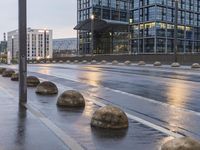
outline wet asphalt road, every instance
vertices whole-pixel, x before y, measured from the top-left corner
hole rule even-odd
[[[56,83],[59,87],[59,93],[72,88],[81,91],[88,100],[85,110],[62,110],[55,108],[55,105],[57,96],[53,97],[39,97],[34,93],[34,89],[29,89],[29,101],[58,126],[69,134],[81,144],[86,149],[132,149],[134,144],[134,149],[157,149],[169,136],[161,132],[141,124],[134,120],[130,120],[130,126],[129,130],[116,132],[104,131],[93,129],[89,126],[91,116],[95,110],[100,107],[89,101],[89,99],[94,99],[105,104],[113,104],[120,107],[130,114],[136,116],[172,131],[185,135],[192,136],[193,138],[200,139],[200,127],[198,126],[200,123],[200,78],[200,71],[168,69],[145,67],[138,67],[114,66],[108,65],[104,66],[96,65],[78,65],[56,64],[47,65],[42,64],[38,65],[29,65],[29,74],[38,76],[43,80],[50,80]],[[17,96],[17,84],[13,85],[12,81],[10,84],[4,83],[5,81],[1,79],[2,86],[7,87],[12,95]],[[17,66],[8,66],[14,68]]]

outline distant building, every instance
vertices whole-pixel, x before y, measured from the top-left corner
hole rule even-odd
[[[27,31],[27,59],[30,60],[37,59],[52,58],[53,54],[52,39],[52,30],[40,29],[34,29],[28,28]],[[19,52],[18,35],[18,30],[13,30],[15,31],[8,32],[8,61],[11,60],[16,60],[18,57]]]
[[[53,42],[53,50],[54,56],[59,57],[64,57],[72,55],[76,55],[77,51],[77,38],[64,38],[62,39],[54,39]]]
[[[0,52],[1,54],[5,54],[7,51],[7,46],[6,33],[3,34],[4,40],[2,41],[0,41]]]

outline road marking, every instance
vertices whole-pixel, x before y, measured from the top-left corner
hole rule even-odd
[[[170,136],[177,138],[183,137],[184,136],[178,133],[176,133],[172,131],[170,131],[170,130],[160,126],[152,123],[143,119],[133,115],[126,112],[125,112],[128,118],[136,121],[142,124],[154,129],[163,133]],[[88,97],[89,96],[87,96],[86,100],[87,100],[94,103],[95,104],[101,107],[103,107],[107,105],[101,102]],[[67,87],[69,89],[74,89],[74,88],[63,85],[59,83],[56,84],[59,85],[63,87]],[[44,78],[40,78],[41,80],[45,80]],[[88,94],[84,94],[87,95],[88,95]]]
[[[79,143],[78,143],[64,132],[63,130],[58,127],[51,121],[46,117],[38,110],[31,105],[29,104],[22,104],[36,117],[47,127],[68,147],[73,150],[84,150]]]

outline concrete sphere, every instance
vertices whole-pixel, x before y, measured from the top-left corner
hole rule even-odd
[[[87,60],[83,60],[82,63],[83,64],[87,64],[88,63]]]
[[[180,64],[177,62],[175,62],[171,64],[171,67],[180,67]]]
[[[19,81],[19,74],[18,73],[14,73],[13,75],[12,73],[11,80],[14,81]]]
[[[39,83],[40,85],[40,81],[37,77],[33,76],[28,76],[27,79],[27,86],[30,87],[34,87],[38,86]]]
[[[114,60],[113,62],[112,60],[112,65],[118,65],[120,63],[116,60]]]
[[[200,144],[199,142],[192,139],[188,137],[182,137],[184,138],[179,138],[171,140],[165,143],[161,148],[161,150],[200,150]]]
[[[97,62],[96,60],[92,60],[91,63],[92,64],[94,65],[98,63]]]
[[[40,61],[40,64],[44,64],[44,61]]]
[[[91,126],[95,127],[104,128],[115,129],[119,129],[128,128],[128,119],[125,113],[120,109],[116,107],[108,105],[108,106],[103,107],[96,111],[93,115],[91,122]]]
[[[69,60],[67,60],[66,63],[70,64],[72,62]]]
[[[58,90],[57,86],[53,83],[49,81],[47,81],[40,83],[37,87],[36,92],[37,94],[44,95],[51,95],[58,94]]]
[[[139,60],[138,65],[143,66],[147,64],[143,61],[140,61]]]
[[[162,66],[161,62],[157,61],[154,63],[154,66]]]
[[[59,63],[63,63],[62,59],[61,61],[60,59]]]
[[[131,65],[131,61],[125,61],[124,64],[127,65]]]
[[[5,77],[11,77],[12,75],[13,73],[14,75],[15,71],[10,69],[6,69],[3,73],[2,76]]]
[[[53,62],[52,60],[52,63],[56,63],[55,59]]]
[[[59,96],[57,103],[58,106],[63,107],[84,107],[85,105],[85,101],[83,96],[78,92],[73,90],[68,90],[70,91],[65,91],[64,93]]]
[[[48,61],[46,63],[50,64],[52,62]]]
[[[196,63],[192,64],[191,68],[193,69],[197,69],[200,68],[200,64],[199,63]]]
[[[0,68],[0,74],[2,74],[6,69],[7,68]]]
[[[107,64],[107,61],[106,60],[102,60],[101,63],[102,64]]]
[[[74,63],[78,63],[79,61],[78,60],[74,60]]]

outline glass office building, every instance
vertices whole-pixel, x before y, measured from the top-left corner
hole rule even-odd
[[[93,43],[94,53],[131,53],[171,53],[174,51],[175,5],[175,0],[78,0],[78,24],[75,28],[78,30],[79,48],[80,52],[86,54],[91,53],[91,43]],[[181,53],[193,53],[200,52],[200,0],[178,0],[179,5],[178,8],[178,25],[177,29],[178,35],[178,51]],[[93,22],[89,17],[94,14],[95,18]],[[94,33],[92,35],[92,29],[94,29]]]
[[[128,27],[128,20],[130,17],[130,7],[131,3],[130,0],[78,0],[78,18],[77,25],[75,28],[78,32],[78,40],[79,50],[80,54],[99,54],[122,53],[128,53],[129,41],[127,40],[129,36]]]

